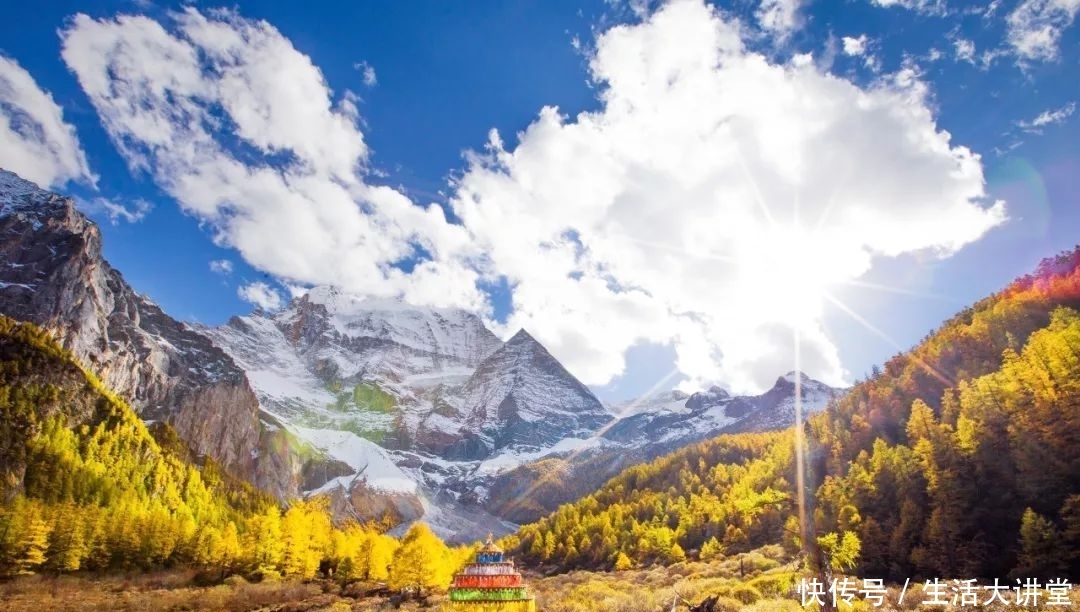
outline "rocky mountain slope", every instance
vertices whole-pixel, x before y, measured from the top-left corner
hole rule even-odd
[[[281,464],[282,458],[273,456],[274,445],[261,432],[257,400],[242,369],[208,339],[165,314],[156,304],[137,294],[103,258],[101,235],[97,226],[76,209],[72,200],[43,190],[9,172],[0,170],[0,314],[34,323],[53,333],[65,349],[94,370],[107,386],[126,398],[145,420],[167,420],[196,453],[213,456],[231,472],[279,494],[295,488]]]
[[[448,447],[443,454],[449,458],[482,459],[499,449],[510,448],[533,452],[548,448],[567,438],[586,438],[613,419],[588,388],[571,375],[549,352],[525,331],[521,330],[477,368],[462,388],[458,410],[450,422],[457,432],[477,432],[468,444]]]

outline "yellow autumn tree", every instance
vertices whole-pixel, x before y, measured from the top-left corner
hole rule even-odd
[[[280,510],[275,506],[269,506],[261,513],[254,515],[249,519],[245,536],[243,540],[244,555],[255,573],[268,577],[280,576],[279,570],[284,554],[284,546],[282,538],[281,519]]]
[[[366,573],[368,579],[374,581],[384,581],[389,579],[390,567],[395,558],[395,554],[400,544],[395,538],[382,534],[378,534],[369,538],[365,545]]]
[[[413,525],[406,534],[394,555],[389,574],[388,586],[396,590],[411,591],[421,594],[430,589],[446,589],[452,578],[453,560],[448,547],[434,534],[426,524],[419,522]]]
[[[19,567],[22,572],[31,572],[39,568],[45,563],[51,526],[41,514],[39,509],[36,509],[27,522],[27,526],[21,548],[21,554],[17,561]]]
[[[65,503],[55,510],[52,517],[53,528],[49,542],[50,557],[47,563],[51,568],[61,572],[68,571],[76,571],[81,568],[83,560],[89,552],[87,544],[83,519],[77,507],[69,503]]]

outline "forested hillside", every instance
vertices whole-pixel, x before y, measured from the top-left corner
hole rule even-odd
[[[618,569],[653,562],[669,563],[685,560],[689,551],[703,559],[745,551],[781,539],[794,471],[792,434],[788,432],[730,435],[694,445],[650,463],[629,468],[592,495],[562,507],[551,516],[519,530],[521,552],[537,563],[553,563],[562,567],[614,567]]]
[[[272,498],[230,478],[209,458],[197,465],[187,460],[188,451],[166,425],[155,425],[156,439],[137,416],[38,327],[0,316],[0,574],[54,571],[137,569],[190,566],[260,577],[284,575],[310,578],[321,572],[339,577],[387,581],[392,588],[412,586],[446,586],[453,570],[471,554],[471,549],[450,549],[419,523],[400,542],[369,525],[348,524],[335,527],[320,500],[296,501],[284,510]]]
[[[918,576],[1002,577],[1010,575],[1080,574],[1080,312],[1080,249],[1042,262],[1035,272],[955,316],[908,353],[894,357],[879,371],[807,423],[809,513],[814,543],[836,567],[852,567],[864,575],[897,579]],[[785,543],[793,552],[800,548],[795,488],[794,431],[779,433],[723,436],[628,470],[607,483],[601,490],[518,532],[516,546],[529,560],[564,567],[616,567],[735,553],[768,543]]]

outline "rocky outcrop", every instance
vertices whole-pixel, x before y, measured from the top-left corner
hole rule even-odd
[[[0,313],[34,323],[52,332],[59,342],[132,406],[146,420],[168,421],[195,453],[212,456],[230,472],[282,496],[288,494],[291,476],[258,469],[269,445],[262,445],[258,403],[244,373],[232,359],[203,336],[165,314],[156,304],[135,292],[103,257],[100,229],[75,208],[73,200],[43,190],[9,172],[0,170]]]

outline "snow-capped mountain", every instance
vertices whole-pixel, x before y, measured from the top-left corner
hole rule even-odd
[[[316,287],[277,313],[234,317],[226,326],[200,329],[245,368],[264,410],[298,430],[348,431],[390,449],[418,451],[453,460],[482,460],[500,449],[513,447],[534,452],[569,436],[587,436],[612,418],[592,393],[561,366],[539,343],[522,330],[504,345],[471,312],[418,308],[393,300],[369,300],[328,287]]]
[[[603,437],[617,442],[639,446],[658,446],[665,449],[671,449],[724,432],[759,431],[787,427],[795,422],[795,372],[778,378],[772,389],[758,396],[732,396],[722,388],[716,387],[687,396],[676,391],[663,394],[644,407],[622,418],[603,433]],[[804,414],[822,411],[840,390],[831,387],[800,373],[801,379],[801,401]]]
[[[588,388],[571,375],[549,352],[522,329],[480,365],[462,388],[457,410],[449,414],[437,412],[421,423],[418,435],[437,429],[461,440],[442,449],[445,456],[462,459],[484,459],[493,452],[506,447],[535,451],[550,447],[567,438],[587,438],[612,418]]]
[[[423,516],[448,536],[462,516],[482,512],[483,488],[477,482],[530,459],[575,448],[613,418],[595,396],[524,330],[504,344],[475,315],[461,310],[420,308],[399,301],[352,296],[333,287],[315,287],[276,313],[259,312],[231,319],[225,326],[199,329],[246,371],[268,422],[287,431],[310,450],[303,471],[303,488],[310,493],[332,493],[340,498],[340,507],[362,518],[379,518],[371,515],[374,497],[396,497],[392,514],[403,521]]]
[[[686,401],[690,396],[685,391],[673,390],[657,392],[638,398],[621,402],[608,406],[610,412],[621,420],[642,413],[682,412],[686,411]]]
[[[334,333],[322,335],[346,341],[373,339],[395,344],[431,356],[449,358],[474,367],[503,344],[487,329],[476,315],[459,309],[417,308],[396,299],[381,299],[351,295],[333,287],[323,286],[313,288],[274,318],[288,330],[294,342],[307,345],[304,349],[316,347],[318,336],[314,334],[322,323],[331,325]],[[357,366],[353,363],[340,363],[344,376]],[[323,317],[313,316],[320,312]],[[433,367],[439,364],[436,358]]]
[[[261,313],[232,318],[225,326],[200,329],[246,370],[263,409],[284,423],[316,430],[349,431],[372,442],[391,448],[410,448],[419,423],[438,411],[445,412],[456,388],[464,384],[478,364],[502,345],[475,315],[459,310],[420,309],[394,300],[366,300],[329,287],[315,287],[275,314]]]

